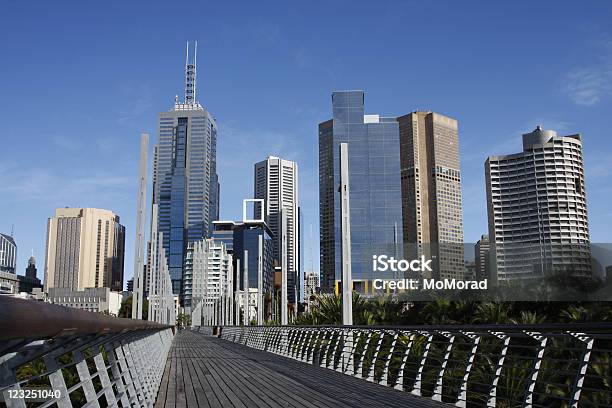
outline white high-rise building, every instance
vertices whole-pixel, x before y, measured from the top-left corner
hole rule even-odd
[[[287,253],[288,299],[289,303],[295,303],[300,293],[299,261],[298,180],[298,163],[277,157],[270,156],[265,160],[255,164],[254,179],[254,199],[264,199],[264,220],[274,234],[274,257],[280,266],[282,260],[281,247],[281,209],[285,212],[287,223],[286,229],[287,233]],[[255,207],[255,218],[260,218],[260,208]]]
[[[591,275],[588,220],[582,150],[582,140],[580,135],[558,136],[555,131],[542,129],[538,126],[534,131],[523,135],[523,152],[504,156],[490,156],[485,163],[488,210],[491,265],[494,269],[493,274],[500,282],[518,279],[540,277],[545,273],[569,273],[580,276]]]
[[[189,244],[187,252],[184,279],[184,291],[185,303],[187,308],[196,306],[200,300],[204,300],[204,304],[212,305],[214,301],[219,300],[228,289],[228,277],[231,272],[232,264],[232,256],[228,253],[224,243],[214,239],[203,239]]]

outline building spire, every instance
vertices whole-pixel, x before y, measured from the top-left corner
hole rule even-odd
[[[190,60],[189,55],[189,42],[187,42],[186,56],[185,69],[185,104],[193,104],[197,103],[196,94],[197,62],[197,41],[195,41],[193,53],[193,60]]]

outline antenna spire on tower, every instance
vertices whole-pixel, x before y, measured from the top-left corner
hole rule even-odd
[[[196,97],[196,90],[197,66],[196,62],[197,58],[197,41],[195,41],[194,48],[193,57],[193,61],[190,61],[189,54],[189,42],[187,42],[186,56],[185,71],[185,104],[194,104],[197,102]]]

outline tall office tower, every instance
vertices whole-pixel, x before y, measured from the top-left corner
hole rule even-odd
[[[403,223],[403,233],[407,253],[422,251],[426,256],[433,258],[433,273],[439,278],[463,278],[465,269],[463,247],[462,196],[457,120],[436,113],[418,111],[396,118],[399,123],[401,164]]]
[[[15,242],[12,236],[0,233],[0,271],[12,273],[16,273],[16,261],[17,247]]]
[[[481,236],[480,240],[476,242],[475,247],[475,255],[476,277],[478,279],[491,279],[492,277],[490,273],[490,245],[489,236],[485,234]]]
[[[262,218],[272,231],[274,239],[274,257],[280,265],[282,260],[281,247],[281,209],[285,211],[287,222],[287,272],[288,302],[294,304],[299,297],[299,228],[298,197],[298,166],[295,162],[271,156],[265,160],[255,164],[254,177],[254,199],[264,199],[264,217],[259,214],[260,208],[255,206],[255,218]]]
[[[210,304],[221,297],[223,291],[227,291],[228,279],[229,274],[232,270],[232,257],[228,254],[224,243],[212,239],[204,239],[188,244],[187,255],[185,264],[184,287],[184,301],[185,307],[191,314],[191,308],[196,306],[199,301],[204,300]]]
[[[24,275],[28,278],[34,279],[37,278],[37,274],[36,261],[33,255],[29,258],[28,263],[28,265],[26,269],[26,274]]]
[[[197,101],[196,86],[196,64],[197,42],[196,50],[190,60],[188,44],[185,71],[185,92],[183,102],[177,96],[174,106],[167,112],[159,113],[159,136],[154,157],[154,193],[153,202],[159,206],[157,221],[158,232],[163,233],[165,249],[174,293],[179,295],[182,289],[183,267],[188,243],[210,237],[212,222],[218,218],[219,206],[219,185],[216,167],[217,126],[214,117]]]
[[[341,91],[332,93],[333,119],[319,124],[319,159],[320,237],[321,252],[320,265],[322,291],[332,291],[341,277],[341,221],[339,143],[348,142],[350,195],[350,214],[353,288],[360,292],[368,292],[368,282],[376,278],[394,278],[372,270],[372,256],[382,254],[397,257],[401,256],[402,232],[402,217],[399,142],[399,124],[395,117],[384,117],[364,114],[364,91]]]
[[[119,216],[108,210],[89,208],[60,208],[55,210],[55,216],[48,219],[44,286],[45,292],[50,288],[66,288],[80,291],[85,288],[98,287],[108,287],[113,291],[123,291],[125,234],[125,227],[121,225]]]
[[[569,273],[580,276],[591,276],[591,269],[588,221],[582,150],[582,140],[580,135],[558,136],[555,131],[542,129],[538,126],[534,131],[523,135],[523,152],[501,156],[490,156],[485,163],[489,232],[491,242],[492,266],[499,282],[525,278],[536,278],[548,273]]]

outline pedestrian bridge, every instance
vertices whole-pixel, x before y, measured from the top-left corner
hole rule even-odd
[[[258,326],[196,327],[175,332],[174,328],[148,322],[120,319],[33,301],[0,297],[0,396],[7,407],[229,407],[400,407],[436,407],[449,406],[472,407],[612,407],[612,324],[378,327]]]

